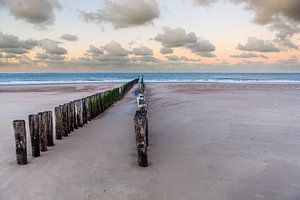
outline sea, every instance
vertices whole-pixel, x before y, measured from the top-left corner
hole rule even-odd
[[[232,83],[300,83],[300,73],[0,73],[0,85],[11,85],[34,84],[64,83],[81,83],[114,82],[126,82],[138,77],[139,75],[143,75],[145,82],[202,82],[204,83],[209,82]]]

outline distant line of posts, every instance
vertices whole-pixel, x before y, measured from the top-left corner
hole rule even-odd
[[[103,92],[102,92],[66,103],[58,106],[54,108],[55,122],[55,134],[56,140],[60,140],[64,137],[66,137],[73,131],[84,125],[102,113],[114,103],[122,98],[140,79],[135,79],[119,87]],[[54,146],[53,132],[54,134],[53,125],[53,115],[52,111],[46,111],[35,114],[30,114],[28,118],[30,137],[32,149],[32,157],[39,157],[41,152],[46,152],[48,147]],[[16,158],[18,164],[23,165],[28,163],[27,156],[27,148],[26,133],[25,120],[14,120],[13,123],[16,146]]]

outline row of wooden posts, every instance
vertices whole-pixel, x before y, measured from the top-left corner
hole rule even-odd
[[[58,106],[54,110],[55,120],[53,120],[53,115],[52,111],[48,111],[40,112],[36,114],[32,114],[28,116],[30,137],[32,149],[32,157],[39,157],[41,152],[47,151],[47,147],[54,146],[53,128],[55,122],[55,136],[56,140],[60,140],[64,137],[66,137],[73,131],[84,125],[105,111],[109,107],[124,96],[128,90],[129,90],[137,83],[139,79],[135,79],[119,87],[103,92],[102,92],[66,103]],[[26,128],[25,124],[25,120],[15,120],[13,123],[16,146],[16,158],[18,164],[23,165],[28,163],[27,156]]]
[[[147,167],[148,165],[147,148],[149,143],[148,140],[148,114],[147,116],[148,110],[148,105],[146,101],[145,94],[146,94],[145,89],[145,85],[143,81],[143,77],[142,77],[139,83],[138,93],[137,100],[138,108],[136,111],[134,118],[134,124],[136,143],[138,159],[138,165],[142,167]]]

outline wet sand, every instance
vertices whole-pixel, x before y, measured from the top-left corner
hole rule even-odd
[[[137,166],[133,126],[133,117],[136,107],[134,94],[129,93],[119,102],[100,117],[75,132],[69,137],[59,142],[39,158],[31,159],[27,166],[17,166],[14,161],[2,163],[0,171],[0,200],[17,199],[68,199],[81,200],[85,199],[160,200],[197,200],[201,199],[212,200],[283,200],[300,200],[300,84],[227,84],[151,83],[146,85],[149,105],[149,157],[150,165],[146,169]],[[34,94],[30,91],[26,93],[10,93],[13,97],[26,99],[27,104],[21,113],[32,112],[58,103],[55,97],[49,98],[52,94]],[[62,93],[61,98],[71,99],[83,93]],[[4,138],[8,137],[5,144],[12,147],[10,134],[0,132]],[[29,106],[33,100],[41,103],[38,107]],[[12,110],[13,102],[9,102],[4,108]],[[29,95],[36,95],[33,99]],[[2,127],[8,126],[1,123]]]

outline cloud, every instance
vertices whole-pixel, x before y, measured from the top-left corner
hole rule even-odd
[[[179,58],[181,59],[181,60],[189,62],[201,62],[202,60],[198,58],[188,58],[184,56],[183,56]]]
[[[118,43],[114,41],[111,41],[111,42],[107,44],[103,47],[105,51],[107,51],[110,55],[115,56],[129,56],[127,55],[131,52],[127,50],[122,47],[121,44]]]
[[[67,41],[77,41],[78,39],[79,38],[75,35],[67,34],[65,34],[60,37],[60,38]]]
[[[48,39],[44,39],[39,41],[39,46],[47,52],[45,53],[52,54],[56,54],[60,55],[68,53],[67,52],[67,50],[63,48],[58,46],[59,42],[52,40]]]
[[[157,63],[161,62],[160,60],[152,56],[146,55],[147,56],[142,56],[134,57],[130,58],[133,60],[131,61],[142,63]]]
[[[298,0],[275,0],[277,1],[271,0],[226,0],[233,3],[238,4],[244,4],[246,9],[254,11],[255,15],[255,22],[262,24],[266,24],[278,19],[278,17],[285,17],[291,20],[297,21],[300,22],[300,1]],[[198,6],[208,6],[216,2],[218,0],[194,0]]]
[[[273,31],[277,32],[276,37],[277,39],[274,41],[276,42],[284,48],[293,49],[297,49],[299,48],[298,45],[294,44],[291,40],[296,33],[297,35],[300,31],[300,28],[298,23],[293,22],[285,21],[281,19],[277,19],[279,20],[274,21],[270,27],[268,28],[272,31]]]
[[[140,55],[145,56],[153,55],[153,52],[150,48],[143,46],[139,47],[133,49],[133,53],[136,55]]]
[[[188,58],[184,56],[178,57],[180,56],[174,55],[170,55],[168,56],[164,56],[169,60],[167,61],[176,62],[199,62],[202,60],[200,59],[194,59]]]
[[[51,54],[42,52],[38,52],[36,55],[36,58],[40,61],[59,61],[57,60],[61,61],[65,60],[65,56],[57,54]]]
[[[154,0],[106,0],[104,6],[104,8],[95,12],[89,12],[81,11],[81,16],[85,22],[106,23],[110,23],[115,29],[132,27],[139,26],[152,23],[154,19],[158,18],[160,14],[158,1]]]
[[[194,43],[186,45],[186,48],[190,49],[192,52],[200,56],[205,57],[215,57],[215,55],[210,52],[212,52],[216,49],[214,45],[207,40],[199,39],[198,40],[198,41]]]
[[[196,4],[200,6],[209,6],[217,1],[218,0],[195,0]]]
[[[12,58],[16,58],[17,56],[17,55],[13,53],[8,53],[10,54],[7,54],[3,57],[6,58],[10,58],[8,59]]]
[[[160,49],[160,53],[163,54],[172,54],[173,53],[173,49],[169,48],[164,48],[164,47]]]
[[[96,56],[104,54],[103,50],[94,46],[95,45],[90,45],[88,51],[87,49],[87,53],[89,53],[93,56]]]
[[[61,7],[58,1],[54,0],[0,0],[0,7],[1,5],[4,7],[8,9],[10,14],[16,18],[39,26],[43,26],[48,25],[53,23],[55,19],[54,10],[57,9],[61,9]]]
[[[168,54],[174,51],[170,48],[182,47],[188,49],[195,54],[199,56],[206,57],[215,57],[215,56],[212,52],[216,49],[214,45],[210,42],[201,38],[198,38],[196,34],[192,32],[188,33],[183,29],[181,28],[175,28],[175,29],[168,27],[164,27],[163,30],[164,33],[160,34],[158,34],[155,38],[156,41],[161,42],[163,48],[161,51],[162,54]]]
[[[19,37],[13,35],[7,34],[5,34],[0,31],[0,51],[3,52],[8,53],[21,54],[28,53],[29,50],[31,50],[38,45],[38,41],[32,39],[24,40],[20,40]]]
[[[273,1],[275,0],[230,0],[233,2],[238,4],[242,3],[246,5],[246,9],[255,11],[255,22],[262,24],[266,24],[271,22],[281,16],[289,18],[290,20],[294,20],[300,22],[300,1],[298,0],[276,0],[276,2]]]
[[[280,50],[270,41],[266,41],[259,39],[258,39],[254,37],[249,37],[247,43],[244,45],[238,44],[238,49],[243,51],[247,51],[264,52],[279,52]]]
[[[186,45],[186,44],[193,43],[197,42],[197,38],[196,34],[192,32],[187,34],[185,30],[181,28],[177,28],[173,29],[169,27],[163,27],[163,32],[165,33],[159,34],[155,37],[155,40],[162,43],[162,44],[165,48],[182,47]]]
[[[243,54],[235,55],[230,55],[230,57],[235,58],[256,58],[260,57],[258,58],[268,59],[268,57],[262,54],[257,55],[259,54],[249,53],[241,53]]]
[[[168,56],[164,56],[170,61],[180,61],[180,57],[176,55],[170,55]]]
[[[299,64],[299,61],[297,57],[296,56],[292,56],[287,59],[283,59],[278,61],[278,63],[282,64],[283,65],[298,64]]]

